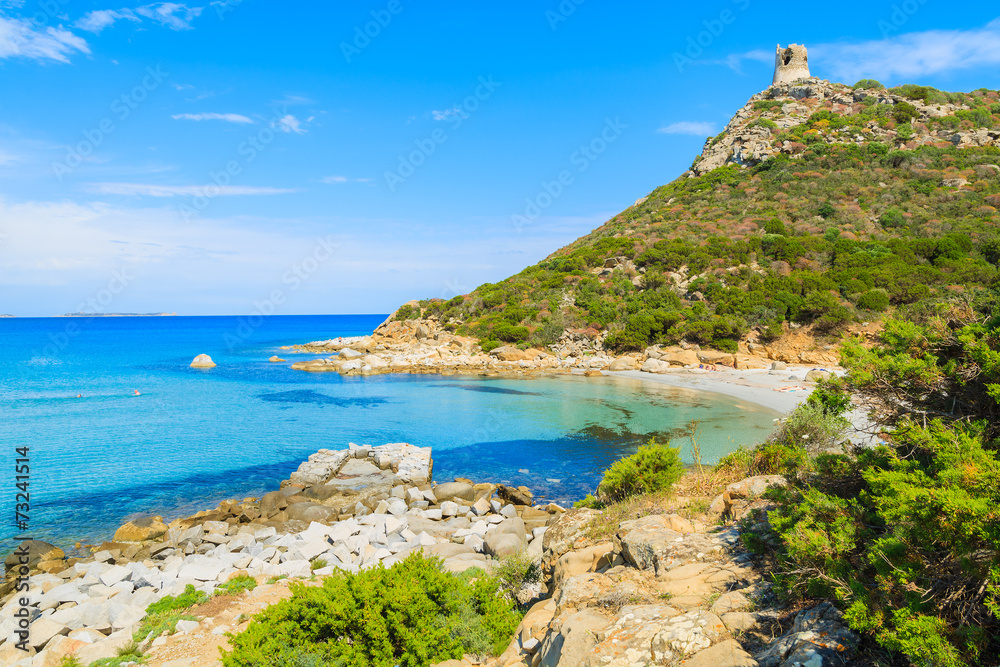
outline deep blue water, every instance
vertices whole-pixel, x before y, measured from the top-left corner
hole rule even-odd
[[[530,486],[542,498],[568,503],[592,490],[611,461],[629,453],[651,437],[670,438],[688,454],[690,421],[699,419],[698,440],[708,463],[740,444],[758,442],[769,431],[776,413],[723,396],[690,392],[630,379],[563,376],[523,379],[399,374],[359,377],[291,371],[289,364],[305,357],[277,350],[278,346],[338,336],[368,334],[385,316],[273,316],[255,329],[238,317],[60,318],[0,319],[0,428],[3,435],[0,462],[0,554],[12,546],[16,447],[30,447],[31,534],[66,547],[77,541],[105,541],[122,521],[138,513],[157,513],[168,519],[216,505],[221,499],[256,495],[273,489],[311,453],[320,448],[345,448],[348,442],[373,445],[403,441],[434,448],[434,478],[440,482],[458,476]],[[209,353],[219,366],[205,371],[187,367],[198,353]],[[287,358],[286,364],[266,361],[273,353]]]

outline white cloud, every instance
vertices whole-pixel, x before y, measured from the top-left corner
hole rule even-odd
[[[121,20],[127,20],[135,22],[141,22],[143,18],[148,18],[174,30],[184,30],[192,28],[190,22],[202,13],[203,8],[197,7],[188,7],[183,4],[167,2],[162,2],[141,6],[133,10],[126,8],[118,10],[98,10],[90,12],[73,24],[78,28],[92,32],[97,33]]]
[[[119,20],[129,20],[135,22],[140,22],[141,20],[131,9],[123,9],[118,11],[112,10],[100,10],[92,11],[85,15],[80,19],[76,21],[74,25],[80,29],[95,33],[100,33],[103,29],[112,25]]]
[[[369,178],[350,178],[340,175],[336,175],[332,176],[328,176],[321,179],[321,182],[325,184],[339,184],[352,182],[363,183],[367,183],[372,182],[373,179]]]
[[[683,121],[674,123],[658,129],[657,132],[667,134],[680,134],[698,136],[709,136],[715,134],[715,126],[712,122],[689,121]]]
[[[172,118],[176,120],[190,120],[194,121],[215,120],[220,120],[231,123],[250,124],[255,122],[248,117],[243,115],[232,113],[201,113],[195,114],[189,113],[173,114]]]
[[[219,196],[258,195],[272,195],[294,193],[298,189],[289,189],[269,187],[243,186],[220,186],[212,185],[178,186],[152,184],[107,182],[90,184],[87,188],[90,192],[98,194],[167,197],[208,196],[212,198]]]
[[[1000,65],[1000,19],[995,19],[984,27],[966,30],[934,30],[903,34],[885,39],[854,43],[821,44],[810,48],[810,61],[831,78],[852,84],[862,78],[873,78],[896,82],[912,82],[920,77],[976,67],[995,67]]]
[[[458,108],[452,108],[441,111],[437,110],[432,110],[431,114],[433,119],[437,121],[446,121],[460,114],[461,110]]]
[[[37,60],[52,60],[65,63],[69,63],[69,57],[77,52],[89,54],[90,50],[85,40],[62,28],[49,27],[42,31],[35,30],[29,21],[25,20],[0,16],[0,58],[22,57]]]
[[[272,128],[285,133],[305,134],[308,131],[302,126],[302,122],[292,114],[287,114],[271,123]]]

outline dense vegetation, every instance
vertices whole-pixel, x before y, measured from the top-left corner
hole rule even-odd
[[[810,455],[797,439],[777,437],[752,452],[741,452],[722,462],[723,466],[739,466],[750,472],[783,472],[792,483],[788,489],[772,493],[779,506],[767,518],[781,548],[773,565],[777,581],[789,597],[829,597],[839,602],[850,625],[879,644],[892,657],[923,667],[997,666],[1000,662],[1000,424],[1000,293],[994,292],[974,300],[955,298],[927,305],[904,320],[889,320],[877,345],[870,349],[855,341],[844,346],[844,363],[850,371],[846,385],[826,387],[804,410],[813,410],[813,418],[796,420],[829,422],[846,407],[845,391],[861,399],[884,429],[880,446],[852,448],[845,454]],[[764,551],[751,532],[747,544]]]
[[[556,341],[567,327],[608,333],[607,346],[617,351],[638,350],[650,344],[686,341],[732,352],[749,333],[764,342],[779,336],[789,324],[814,324],[820,335],[835,335],[850,321],[876,319],[905,306],[996,283],[1000,248],[1000,167],[1000,150],[993,148],[958,148],[946,143],[905,150],[906,125],[914,120],[912,103],[882,104],[870,96],[855,114],[821,109],[797,125],[781,131],[770,118],[779,117],[782,101],[767,100],[756,102],[757,126],[769,128],[774,143],[791,142],[797,154],[777,156],[747,170],[731,164],[695,178],[682,177],[663,186],[598,229],[512,277],[449,300],[431,300],[399,311],[399,319],[435,314],[452,329],[484,339],[486,349],[501,344],[546,345]],[[962,129],[998,125],[1000,98],[995,92],[945,93],[927,87],[905,86],[892,91],[928,103],[958,103],[972,106],[933,120],[932,125]],[[856,142],[871,122],[898,132],[898,143]],[[859,82],[859,88],[875,89],[877,82]],[[953,179],[966,179],[967,187],[955,187]]]
[[[389,568],[378,566],[356,574],[340,571],[324,579],[322,586],[292,585],[293,596],[267,608],[255,617],[247,630],[231,639],[232,651],[223,653],[225,667],[263,667],[275,665],[378,667],[417,667],[460,657],[466,653],[485,656],[502,652],[521,619],[504,580],[473,569],[457,576],[444,571],[439,561],[415,554]]]

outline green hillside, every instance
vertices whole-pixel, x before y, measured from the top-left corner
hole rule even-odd
[[[482,338],[486,350],[503,343],[539,346],[554,343],[566,329],[588,329],[614,351],[640,350],[651,344],[686,341],[732,352],[749,334],[763,342],[781,335],[786,323],[813,324],[816,333],[834,335],[848,322],[878,319],[887,311],[918,308],[923,302],[996,284],[1000,249],[1000,149],[993,145],[1000,133],[1000,94],[984,89],[963,95],[910,85],[888,91],[867,80],[852,88],[809,79],[808,85],[777,87],[754,97],[718,137],[711,138],[690,171],[656,190],[594,231],[502,282],[482,285],[467,296],[420,302],[422,315],[437,315],[450,329]],[[417,316],[417,308],[403,307],[396,316],[401,319]]]

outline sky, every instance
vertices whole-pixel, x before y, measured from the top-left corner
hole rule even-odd
[[[521,271],[686,171],[707,137],[721,131],[735,111],[771,83],[775,44],[802,43],[808,46],[812,75],[847,83],[873,77],[888,85],[917,83],[947,90],[1000,89],[1000,11],[993,2],[966,2],[960,12],[941,0],[798,3],[785,13],[760,0],[727,0],[685,3],[573,0],[454,2],[274,2],[235,0],[142,4],[121,0],[0,0],[0,313],[44,317],[69,312],[176,312],[182,315],[386,313],[411,298],[448,298]]]

